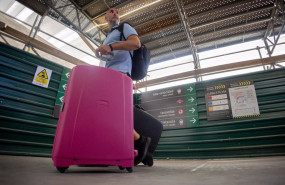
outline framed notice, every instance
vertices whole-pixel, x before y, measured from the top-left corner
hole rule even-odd
[[[219,83],[221,84],[217,84],[211,85],[206,87],[206,96],[205,94],[207,113],[207,119],[210,120],[214,120],[231,119],[232,117],[230,102],[229,97],[228,88],[228,84],[226,83]]]
[[[235,83],[230,84],[231,88],[229,88],[230,102],[231,100],[233,118],[238,118],[249,117],[258,116],[260,115],[259,108],[257,100],[255,88],[252,81],[250,80],[245,80],[247,81],[243,81]]]
[[[245,79],[247,80],[241,80],[221,83],[207,86],[205,90],[205,94],[207,113],[207,119],[210,120],[234,119],[238,118],[259,116],[260,114],[254,85],[252,80]]]

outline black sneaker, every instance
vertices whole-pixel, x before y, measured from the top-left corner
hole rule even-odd
[[[148,165],[149,167],[153,166],[153,155],[152,154],[148,152],[146,155],[147,156],[143,159],[142,163],[145,165]]]
[[[134,164],[135,166],[139,164],[139,163],[143,161],[147,153],[151,140],[151,138],[149,137],[140,136],[142,137],[142,141],[139,145],[135,146],[135,149],[138,150],[138,155],[134,160]]]

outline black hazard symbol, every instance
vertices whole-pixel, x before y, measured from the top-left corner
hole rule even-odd
[[[48,79],[47,73],[45,69],[43,70],[39,73],[38,72],[37,76],[45,79]]]

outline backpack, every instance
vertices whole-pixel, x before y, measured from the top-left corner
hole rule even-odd
[[[150,61],[150,53],[149,51],[143,43],[141,43],[141,47],[133,52],[133,56],[129,51],[132,61],[132,65],[131,76],[132,80],[136,80],[135,81],[143,79],[146,76],[148,69]],[[130,24],[125,22],[119,25],[118,30],[121,32],[120,39],[121,42],[124,37],[125,41],[126,39],[123,32],[124,26],[124,24],[128,24],[131,26]]]

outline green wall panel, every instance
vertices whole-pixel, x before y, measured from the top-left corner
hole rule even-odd
[[[285,69],[277,69],[214,80],[196,83],[197,101],[199,113],[199,126],[195,127],[179,129],[164,130],[155,155],[156,158],[185,158],[189,159],[206,158],[249,157],[262,156],[285,155]],[[10,46],[0,43],[0,154],[10,155],[51,156],[53,140],[57,122],[57,118],[53,117],[53,112],[61,78],[63,71],[63,67],[52,62]],[[261,115],[258,117],[213,121],[208,121],[204,94],[205,88],[208,84],[226,81],[236,80],[238,79],[252,79],[254,83]],[[43,88],[32,84],[34,74],[38,65],[45,67],[53,71],[50,83],[48,88]],[[140,97],[137,93],[134,97],[134,104],[140,104]]]
[[[197,127],[178,129],[164,130],[155,154],[155,158],[186,158],[190,159],[205,158],[247,157],[281,155],[285,155],[285,69],[271,70],[241,75],[201,82],[196,83],[197,101],[199,113],[199,119],[200,125]],[[251,79],[254,81],[259,107],[261,114],[259,117],[236,119],[208,121],[205,99],[205,86],[212,84],[221,82],[238,80],[241,79]]]
[[[57,118],[54,118],[53,113],[58,89],[64,67],[42,58],[13,47],[0,43],[0,154],[13,155],[47,156],[51,156],[52,145],[57,123]],[[33,85],[32,82],[38,65],[52,70],[52,73],[48,88],[44,88],[39,86]]]

